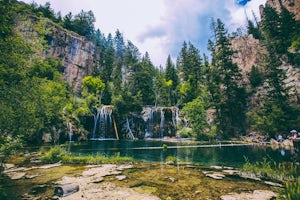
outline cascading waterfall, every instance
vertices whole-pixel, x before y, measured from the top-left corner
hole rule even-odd
[[[68,130],[69,142],[72,142],[73,130],[71,122],[68,122],[67,125]]]
[[[143,118],[146,123],[145,138],[162,138],[166,136],[176,136],[176,125],[178,121],[180,121],[179,117],[178,116],[178,108],[176,107],[148,107],[144,108],[144,113]]]
[[[160,131],[159,129],[160,134],[160,138],[163,138],[164,136],[164,130],[165,118],[165,114],[163,110],[164,109],[161,109],[160,114]]]
[[[98,109],[97,108],[97,113],[94,117],[94,122],[93,135],[91,139],[92,140],[110,139],[114,139],[115,138],[114,131],[112,116],[112,107],[110,106],[104,106]]]
[[[135,138],[130,127],[129,121],[127,117],[126,119],[126,127],[128,132],[127,137],[132,140],[136,139]]]

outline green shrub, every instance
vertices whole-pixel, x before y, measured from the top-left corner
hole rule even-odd
[[[69,153],[63,148],[59,146],[55,146],[51,148],[50,149],[50,150],[44,153],[41,157],[42,162],[47,163],[53,163],[61,161],[62,163],[73,164],[117,164],[134,162],[134,159],[131,157],[121,157],[119,153],[117,153],[113,156],[110,157],[102,155],[96,154],[98,155],[79,156],[73,155]],[[41,149],[41,151],[46,151],[43,149]]]
[[[166,161],[167,162],[174,162],[172,163],[176,164],[178,163],[178,159],[174,156],[167,156]]]
[[[287,182],[286,184],[285,195],[287,200],[293,200],[300,199],[300,179],[296,180],[298,181],[291,182]]]
[[[182,129],[178,131],[180,137],[183,138],[192,138],[193,136],[193,132],[191,128],[187,128],[186,127],[182,128]]]
[[[62,160],[63,156],[67,155],[67,151],[63,148],[59,146],[55,146],[53,147],[42,156],[41,157],[41,161],[47,163],[53,163],[58,162]]]

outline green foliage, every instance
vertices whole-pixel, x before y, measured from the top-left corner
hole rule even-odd
[[[194,137],[193,132],[191,128],[183,127],[185,128],[183,128],[179,130],[178,131],[179,136],[182,138],[193,138]]]
[[[167,156],[165,160],[167,162],[171,162],[175,164],[175,165],[180,161],[176,158],[178,157],[172,156]]]
[[[298,51],[300,51],[300,37],[297,38],[297,39],[293,41],[291,46],[293,50],[297,52]]]
[[[162,146],[165,151],[168,147],[168,145],[167,144],[163,144],[163,146]]]
[[[67,151],[63,148],[59,146],[55,146],[51,148],[50,149],[50,150],[45,153],[45,154],[41,156],[41,161],[47,163],[54,163],[58,162],[62,160],[63,156],[67,155]]]
[[[207,102],[205,99],[206,98],[198,98],[196,99],[195,99],[191,102],[187,103],[183,108],[183,111],[184,113],[191,125],[193,132],[197,139],[209,139],[207,138],[211,135],[208,135],[206,130],[208,127],[206,116]]]
[[[125,163],[134,162],[134,159],[130,157],[121,157],[118,153],[114,156],[109,157],[100,155],[92,156],[94,155],[86,156],[75,156],[70,154],[63,148],[59,146],[55,146],[51,148],[50,149],[50,150],[46,152],[42,152],[44,155],[41,156],[41,160],[46,163],[55,163],[61,161],[62,163],[71,164],[118,164]]]
[[[287,200],[291,200],[300,199],[300,179],[297,180],[292,182],[287,182],[285,186],[285,196]]]
[[[213,23],[213,29],[215,36],[215,42],[211,44],[212,48],[212,58],[213,62],[211,68],[212,74],[211,81],[216,81],[213,83],[209,83],[209,89],[212,93],[214,100],[214,104],[216,108],[217,119],[216,120],[219,129],[224,135],[222,136],[226,137],[234,135],[239,135],[245,132],[245,128],[246,116],[245,116],[247,96],[246,95],[245,87],[241,84],[242,80],[242,75],[237,65],[232,60],[233,53],[227,31],[223,22],[219,19],[216,20],[218,21]]]
[[[20,137],[12,138],[10,136],[0,135],[0,156],[3,155],[4,157],[4,158],[12,154],[18,150],[22,148],[22,139]],[[0,160],[0,165],[2,162],[2,160]]]
[[[263,158],[263,161],[260,162],[250,163],[249,159],[245,157],[245,163],[241,169],[241,171],[255,174],[256,176],[261,177],[270,178],[282,181],[292,181],[297,179],[298,178],[299,168],[296,164],[292,162],[290,163],[278,163],[270,161],[266,158]]]
[[[89,93],[93,94],[98,95],[104,90],[105,86],[105,85],[102,81],[102,80],[96,77],[91,76],[87,76],[83,78],[82,83],[83,90],[84,90],[88,93]]]
[[[205,83],[204,82],[203,66],[202,59],[199,54],[200,53],[199,51],[193,44],[184,42],[179,56],[177,59],[177,66],[180,76],[180,78],[182,81],[180,85],[180,89],[179,90],[181,95],[180,100],[181,100],[180,104],[184,104],[191,101],[197,97],[201,89],[201,84]]]
[[[252,65],[251,70],[249,74],[249,80],[252,87],[255,88],[262,85],[263,83],[263,74],[259,69],[258,67],[254,66],[253,67]]]

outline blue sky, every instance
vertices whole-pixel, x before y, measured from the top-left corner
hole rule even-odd
[[[201,53],[207,53],[206,47],[207,42],[211,35],[211,31],[209,27],[212,18],[216,19],[219,18],[225,23],[230,32],[246,24],[246,13],[249,18],[252,18],[252,10],[259,18],[259,5],[265,4],[266,0],[83,0],[35,0],[36,3],[44,5],[46,2],[50,2],[51,6],[56,12],[61,11],[63,16],[70,12],[77,14],[82,10],[87,11],[92,10],[96,18],[95,27],[100,29],[106,35],[110,33],[114,34],[117,28],[121,31],[125,39],[133,42],[139,49],[142,54],[148,51],[153,64],[157,66],[161,65],[164,66],[168,55],[171,54],[174,61],[182,47],[184,41],[190,41],[199,49]],[[27,3],[31,3],[33,0],[22,0]]]

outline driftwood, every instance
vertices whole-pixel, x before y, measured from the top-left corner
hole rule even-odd
[[[54,194],[58,196],[63,197],[70,195],[78,191],[79,191],[79,185],[73,184],[67,184],[65,185],[60,185],[55,188]]]

